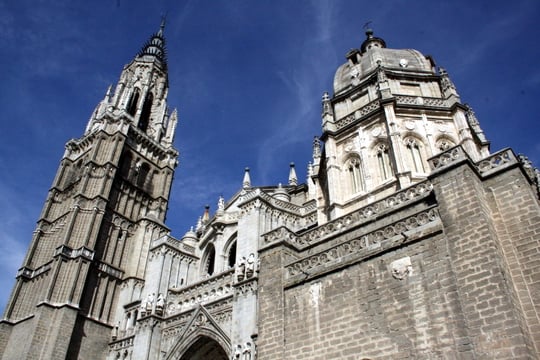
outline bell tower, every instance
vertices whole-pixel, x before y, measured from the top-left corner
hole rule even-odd
[[[16,282],[1,324],[0,353],[6,358],[101,358],[116,320],[118,304],[137,296],[144,283],[144,275],[150,241],[170,232],[164,225],[173,175],[179,153],[172,145],[178,116],[176,110],[170,111],[167,105],[168,81],[164,26],[162,21],[159,31],[152,35],[132,61],[124,67],[116,86],[111,86],[90,117],[83,136],[69,141],[51,188],[48,194],[27,254],[16,278]]]
[[[445,69],[436,66],[432,58],[412,49],[390,49],[382,38],[376,37],[371,29],[367,29],[365,39],[359,49],[353,49],[346,54],[346,62],[337,69],[334,79],[334,94],[324,93],[322,100],[322,137],[315,140],[311,170],[311,193],[316,195],[318,206],[318,220],[320,224],[332,220],[428,178],[430,174],[428,159],[455,146],[462,146],[470,158],[476,161],[489,155],[489,144],[471,108],[462,103],[454,85]]]

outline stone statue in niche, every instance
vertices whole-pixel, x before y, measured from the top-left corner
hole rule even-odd
[[[156,310],[155,310],[157,315],[163,315],[164,311],[165,304],[165,300],[162,293],[159,293],[156,303]]]
[[[244,257],[242,257],[239,261],[236,267],[236,272],[237,280],[240,281],[244,280],[245,275],[246,263],[246,258]]]
[[[153,305],[155,300],[155,294],[153,293],[149,294],[148,295],[145,304],[145,311],[147,314],[151,314],[152,312]]]
[[[395,279],[401,280],[408,276],[412,275],[413,267],[412,269],[412,264],[409,256],[403,258],[393,261],[390,266],[392,275]]]
[[[248,257],[247,261],[246,262],[246,278],[251,278],[253,275],[255,271],[255,256],[252,252]]]

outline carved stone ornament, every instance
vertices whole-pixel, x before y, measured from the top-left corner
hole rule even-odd
[[[392,262],[390,266],[392,275],[395,279],[402,280],[406,277],[412,275],[413,268],[411,262],[410,257],[405,257],[400,259],[399,259]]]

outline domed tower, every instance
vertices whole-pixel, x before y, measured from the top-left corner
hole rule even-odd
[[[314,150],[313,167],[311,172],[319,209],[319,223],[323,223],[425,179],[429,173],[427,159],[456,145],[461,145],[474,161],[489,155],[489,143],[485,138],[471,109],[461,102],[455,87],[444,69],[436,67],[432,58],[416,50],[406,49],[388,49],[384,40],[374,36],[372,30],[367,30],[365,39],[359,49],[353,49],[346,54],[347,61],[337,69],[334,79],[334,92],[332,96],[327,93],[323,94],[322,106],[323,150],[316,145]]]
[[[37,224],[29,250],[17,275],[16,283],[4,315],[1,349],[5,358],[25,358],[33,356],[50,359],[79,358],[103,358],[109,341],[111,330],[117,323],[119,305],[139,298],[146,270],[146,261],[151,241],[169,232],[164,223],[174,170],[177,164],[178,152],[172,145],[177,121],[176,111],[170,112],[167,106],[168,80],[163,22],[158,32],[154,34],[130,63],[124,67],[114,91],[110,88],[91,116],[83,136],[69,141]]]

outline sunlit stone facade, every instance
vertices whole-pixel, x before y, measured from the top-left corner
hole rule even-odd
[[[489,359],[539,358],[540,343],[540,285],[538,173],[524,157],[518,157],[509,149],[490,154],[489,144],[471,108],[463,104],[447,72],[417,50],[394,50],[369,30],[359,49],[351,50],[335,75],[332,94],[322,94],[322,136],[315,138],[306,183],[299,183],[294,165],[290,164],[288,184],[260,187],[252,184],[248,168],[236,194],[227,200],[219,198],[213,212],[208,207],[195,226],[180,239],[173,238],[164,222],[178,152],[172,147],[178,115],[167,107],[167,65],[163,27],[143,47],[96,108],[81,139],[69,141],[0,326],[0,351],[3,359],[376,359],[418,358]]]

